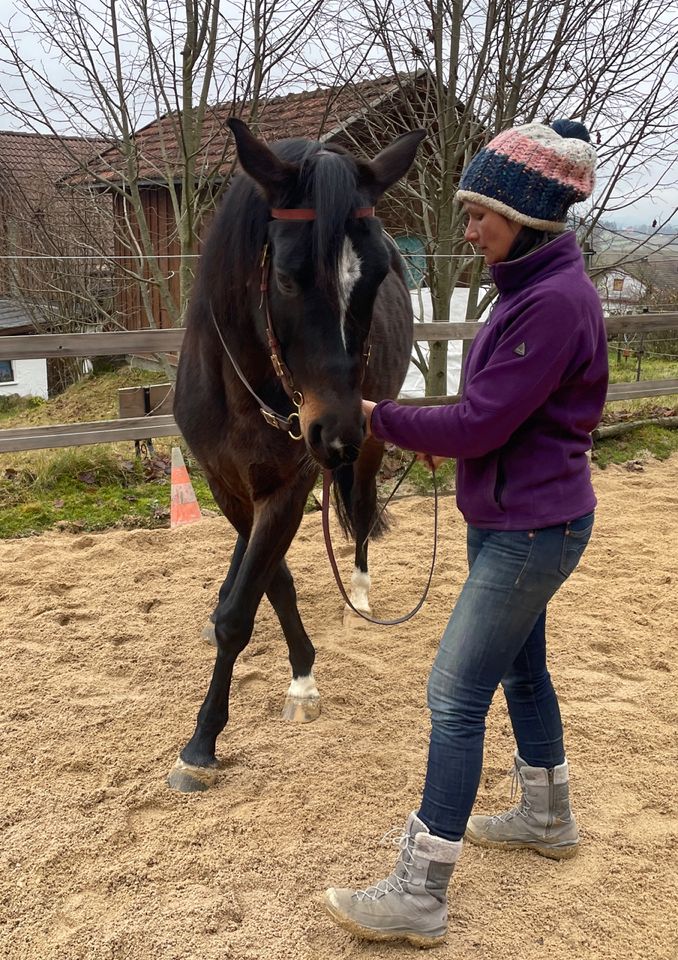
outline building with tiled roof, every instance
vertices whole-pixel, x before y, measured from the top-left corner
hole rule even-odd
[[[106,145],[102,141],[0,130],[0,256],[0,294],[32,300],[50,284],[49,274],[64,275],[63,263],[45,258],[73,255],[107,244],[110,253],[110,239],[106,240],[104,224],[107,210],[110,218],[110,199],[89,192],[62,186],[63,177]]]
[[[322,88],[279,96],[260,101],[257,106],[256,129],[259,135],[268,142],[291,137],[338,141],[353,126],[375,110],[384,115],[397,106],[404,88],[419,81],[420,75],[416,74],[410,77],[386,78],[364,81],[350,87]],[[134,136],[136,149],[137,179],[146,186],[165,183],[171,178],[180,183],[182,174],[182,153],[179,147],[179,118],[177,114],[166,114],[137,131]],[[234,143],[227,125],[227,119],[235,114],[250,122],[252,114],[252,104],[235,104],[231,101],[208,107],[196,160],[196,177],[230,177],[235,158]],[[124,177],[123,157],[118,148],[111,146],[90,164],[91,174],[101,181],[120,182]],[[69,179],[73,182],[87,180],[86,174],[78,173]]]
[[[233,173],[235,162],[235,143],[227,124],[228,117],[239,114],[263,138],[269,142],[294,136],[336,142],[359,154],[371,157],[405,130],[418,126],[417,104],[425,99],[431,77],[422,73],[364,81],[348,87],[329,88],[293,93],[258,102],[255,113],[251,104],[222,103],[208,109],[195,162],[195,183],[206,185],[208,193],[213,197]],[[167,114],[134,133],[134,163],[147,227],[160,271],[166,278],[174,303],[179,303],[179,263],[181,251],[170,185],[179,197],[184,169],[179,114]],[[128,226],[133,216],[119,189],[126,183],[125,163],[120,149],[114,145],[101,152],[89,166],[89,175],[82,171],[66,178],[69,183],[88,184],[105,191],[107,182],[114,188],[113,205],[119,224]],[[127,284],[119,292],[115,311],[130,330],[149,325],[139,285]],[[411,234],[404,210],[412,210],[412,201],[403,207],[397,187],[379,202],[379,214],[391,234]],[[171,326],[172,320],[156,283],[149,290],[154,322],[160,327]],[[121,258],[130,253],[123,229],[116,230],[114,255]],[[201,220],[200,231],[204,236],[211,212]],[[422,87],[415,96],[414,86]]]

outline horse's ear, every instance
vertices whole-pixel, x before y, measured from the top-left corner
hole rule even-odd
[[[418,129],[404,134],[383,150],[371,161],[361,165],[361,186],[376,200],[408,171],[414,160],[417,148],[426,135],[426,130]]]
[[[296,174],[296,167],[281,160],[261,141],[254,136],[243,121],[232,116],[227,122],[235,137],[238,157],[243,170],[259,184],[269,198],[274,194]]]

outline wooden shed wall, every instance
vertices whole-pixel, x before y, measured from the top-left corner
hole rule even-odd
[[[179,303],[179,283],[180,249],[170,191],[160,186],[142,189],[142,201],[151,241],[156,252],[160,269],[167,282],[175,303]],[[141,286],[131,277],[125,276],[125,268],[136,268],[134,261],[128,259],[134,252],[121,238],[126,217],[131,223],[131,216],[121,197],[115,196],[115,214],[119,225],[115,239],[115,255],[119,260],[119,273],[116,288],[116,309],[121,323],[129,330],[136,330],[150,326],[141,294]],[[164,304],[160,289],[153,282],[148,287],[154,321],[158,327],[167,328],[173,326],[171,317]],[[152,275],[149,264],[144,263],[143,276],[149,279]],[[134,220],[135,236],[139,238],[139,226]]]

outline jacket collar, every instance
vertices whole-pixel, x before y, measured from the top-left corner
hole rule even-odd
[[[490,267],[490,273],[495,284],[500,293],[510,292],[533,283],[538,279],[543,279],[567,266],[583,260],[575,232],[569,231],[558,235],[552,240],[516,260],[499,263]]]

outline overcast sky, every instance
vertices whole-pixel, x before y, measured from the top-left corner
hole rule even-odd
[[[671,215],[674,208],[678,207],[678,183],[675,185],[662,187],[654,191],[652,195],[644,198],[622,210],[611,212],[604,219],[614,220],[619,226],[633,226],[651,223],[655,218],[661,222]],[[0,0],[0,25],[4,26],[12,19],[14,28],[22,32],[23,53],[29,59],[38,59],[49,64],[50,77],[55,84],[59,75],[66,75],[65,70],[57,61],[50,57],[49,52],[42,50],[37,42],[31,39],[31,24],[23,16],[16,13],[16,5],[13,0]],[[22,123],[0,104],[0,130],[18,130],[27,129]],[[638,181],[638,194],[645,193],[649,184],[656,181],[657,175],[650,165],[646,168],[647,179]],[[668,179],[667,183],[672,179],[678,182],[678,168]],[[672,225],[678,225],[678,215],[673,215]]]

